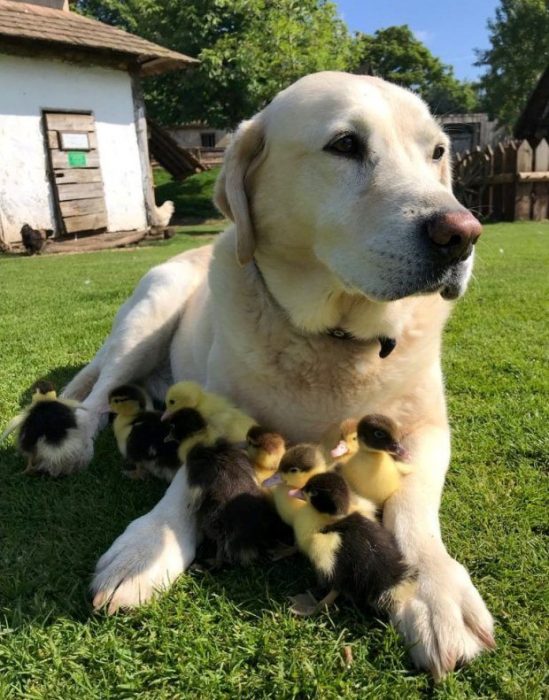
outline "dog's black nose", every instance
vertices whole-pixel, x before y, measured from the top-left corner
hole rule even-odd
[[[440,258],[448,263],[467,259],[470,255],[474,245],[482,233],[482,227],[479,221],[467,210],[457,210],[437,214],[427,221],[426,226],[427,234],[431,242],[432,247]]]

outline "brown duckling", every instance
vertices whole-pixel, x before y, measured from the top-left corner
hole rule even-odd
[[[284,438],[278,433],[269,430],[260,426],[255,425],[250,428],[246,436],[246,450],[251,461],[254,466],[255,472],[259,485],[260,485],[277,471],[281,460],[286,450],[286,444]]]

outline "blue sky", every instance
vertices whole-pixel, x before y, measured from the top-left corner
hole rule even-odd
[[[351,31],[362,31],[368,34],[391,25],[408,24],[419,39],[423,41],[435,56],[441,58],[443,62],[452,65],[458,78],[472,80],[478,77],[479,69],[473,66],[475,59],[474,48],[489,48],[489,42],[486,24],[488,19],[493,18],[499,0],[335,0],[341,15]]]

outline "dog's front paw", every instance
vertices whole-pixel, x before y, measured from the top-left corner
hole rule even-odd
[[[393,616],[393,621],[409,646],[412,659],[416,666],[431,672],[435,680],[439,680],[458,666],[471,660],[483,650],[495,648],[492,617],[464,567],[450,557],[446,556],[429,565],[428,571],[420,572],[415,593],[398,607]]]
[[[93,604],[96,609],[105,608],[110,615],[121,608],[135,607],[149,600],[156,592],[167,588],[193,561],[195,544],[194,525],[191,521],[187,532],[180,532],[162,518],[154,510],[129,524],[123,535],[118,537],[107,552],[99,559],[91,586],[93,596]]]

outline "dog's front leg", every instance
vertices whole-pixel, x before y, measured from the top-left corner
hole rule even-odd
[[[197,541],[195,518],[189,507],[189,491],[185,468],[181,467],[161,500],[149,513],[131,522],[122,535],[117,538],[106,553],[99,559],[91,586],[94,608],[106,608],[110,614],[121,608],[135,607],[149,600],[156,591],[165,589],[193,562]]]
[[[410,446],[413,456],[413,472],[403,479],[401,489],[385,504],[384,522],[394,533],[409,563],[418,569],[418,578],[415,593],[394,611],[393,621],[409,646],[413,662],[417,667],[428,669],[437,680],[454,669],[457,664],[469,661],[484,649],[494,647],[492,617],[464,567],[448,554],[442,542],[438,518],[439,503],[450,453],[449,432],[445,427],[428,426],[410,436]]]

